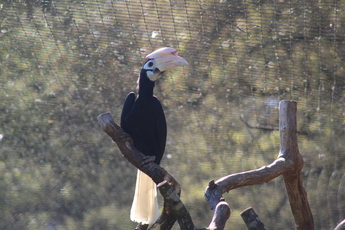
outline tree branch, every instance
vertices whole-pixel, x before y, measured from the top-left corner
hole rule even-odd
[[[265,226],[264,225],[259,217],[256,213],[253,208],[248,208],[242,212],[241,215],[242,218],[246,224],[247,228],[250,230],[266,230]]]
[[[293,101],[280,101],[279,112],[280,121],[279,119],[280,131],[280,151],[279,155],[293,162],[289,171],[283,174],[284,180],[288,195],[292,212],[293,213],[296,225],[296,229],[301,230],[314,230],[314,225],[313,218],[307,198],[307,194],[304,188],[301,171],[303,167],[303,158],[298,149],[297,132],[297,121],[296,117],[297,107],[297,102]]]
[[[301,230],[314,230],[314,226],[313,219],[302,180],[301,171],[303,164],[303,159],[298,149],[296,117],[297,105],[296,101],[281,101],[279,109],[280,129],[280,150],[277,159],[270,164],[257,169],[233,174],[220,178],[216,182],[210,183],[205,193],[206,201],[207,199],[212,210],[214,208],[218,201],[222,199],[222,194],[231,190],[239,187],[263,183],[271,180],[281,175],[283,175],[292,211],[296,225],[296,229]]]
[[[99,115],[98,119],[100,124],[103,129],[112,139],[117,145],[124,157],[133,165],[151,177],[158,186],[160,192],[164,198],[164,204],[163,214],[158,220],[162,222],[158,222],[149,229],[162,229],[166,230],[171,228],[176,220],[179,222],[181,229],[188,230],[195,230],[194,225],[188,212],[180,199],[180,195],[181,189],[179,184],[168,172],[158,165],[151,161],[147,161],[147,157],[134,147],[131,137],[119,126],[114,122],[110,113],[106,113]]]
[[[213,217],[209,226],[207,229],[212,230],[223,230],[225,227],[225,225],[230,216],[231,212],[230,208],[227,202],[223,201],[220,201],[217,205],[215,209]]]

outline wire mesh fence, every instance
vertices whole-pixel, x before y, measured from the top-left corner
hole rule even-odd
[[[212,216],[202,195],[209,180],[232,173],[257,168],[270,162],[276,158],[279,148],[278,115],[277,107],[280,100],[297,100],[298,106],[299,146],[305,162],[303,171],[307,193],[314,217],[316,229],[332,229],[345,217],[344,130],[344,98],[345,80],[344,76],[345,40],[345,1],[293,1],[289,0],[255,1],[100,1],[28,0],[23,1],[0,1],[0,83],[1,87],[0,124],[0,155],[1,229],[131,229],[135,225],[129,221],[129,210],[134,188],[136,170],[121,157],[119,151],[101,131],[96,121],[100,113],[109,111],[119,120],[123,102],[128,92],[136,90],[136,81],[145,55],[157,48],[168,46],[175,47],[190,65],[165,75],[156,85],[155,93],[164,106],[168,125],[168,138],[166,152],[162,164],[182,184],[182,199],[188,207],[197,227],[207,226]],[[269,229],[293,229],[294,225],[282,178],[269,183],[235,190],[225,197],[234,210],[226,228],[231,229],[245,228],[238,213],[249,206],[253,206]]]

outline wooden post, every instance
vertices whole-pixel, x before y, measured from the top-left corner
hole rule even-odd
[[[225,225],[230,216],[231,212],[230,208],[227,202],[223,201],[220,201],[216,206],[215,208],[213,217],[207,229],[210,230],[223,230],[225,227]]]
[[[246,225],[249,230],[266,230],[266,229],[263,223],[259,217],[256,213],[252,207],[248,208],[241,213],[241,216],[242,218],[246,224]]]
[[[298,149],[297,134],[297,125],[296,119],[297,105],[297,101],[281,101],[279,105],[280,152],[278,158],[284,158],[288,163],[293,165],[289,170],[283,173],[284,180],[292,211],[295,221],[297,230],[314,230],[313,218],[307,198],[307,195],[303,185],[301,170],[303,166],[303,159]]]

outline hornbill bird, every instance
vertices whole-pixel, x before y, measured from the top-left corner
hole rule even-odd
[[[180,57],[177,50],[169,47],[165,47],[157,50],[146,56],[146,60],[142,67],[138,81],[139,85],[138,97],[132,92],[128,94],[124,104],[121,116],[121,126],[131,137],[136,148],[146,156],[155,156],[155,163],[160,164],[165,149],[167,130],[165,116],[160,102],[153,94],[153,90],[155,85],[155,81],[167,70],[174,67],[184,65],[188,65],[187,61]],[[152,225],[158,219],[158,213],[157,190],[156,185],[149,176],[139,170],[138,169],[135,193],[130,215],[131,220],[139,223]]]

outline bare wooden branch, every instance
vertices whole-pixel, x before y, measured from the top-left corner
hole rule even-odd
[[[204,195],[206,200],[208,203],[212,211],[213,210],[214,210],[219,202],[223,200],[221,187],[212,180],[211,182],[210,180],[208,187],[207,187]]]
[[[209,226],[207,229],[212,230],[223,230],[225,227],[225,225],[230,216],[231,212],[229,205],[224,201],[220,201],[217,205],[215,209],[213,217]]]
[[[195,230],[195,228],[190,215],[184,205],[181,201],[179,195],[175,191],[173,186],[172,186],[168,183],[163,183],[159,185],[159,189],[161,193],[164,198],[164,215],[160,217],[160,218],[155,225],[150,228],[151,229],[159,229],[163,230],[168,229],[170,228],[167,228],[174,225],[168,225],[171,224],[171,220],[177,219],[178,222],[181,230]],[[163,216],[167,216],[169,218],[163,218]],[[165,220],[164,222],[160,222],[159,220]]]
[[[266,230],[265,226],[264,225],[259,217],[256,213],[252,207],[248,208],[241,213],[241,216],[244,221],[245,222],[248,229],[251,230]]]
[[[297,104],[295,101],[281,101],[279,109],[281,143],[280,141],[280,150],[277,159],[270,164],[254,170],[232,174],[219,179],[206,189],[205,196],[209,203],[212,210],[215,206],[217,200],[221,199],[222,194],[238,187],[247,186],[267,182],[281,175],[283,175],[290,203],[293,215],[294,215],[297,230],[314,230],[314,226],[313,219],[302,180],[301,171],[303,164],[303,159],[298,149],[297,138],[296,118]]]
[[[307,194],[304,188],[301,171],[303,167],[303,159],[298,148],[297,133],[297,123],[296,118],[297,106],[297,102],[293,101],[281,101],[279,106],[280,140],[280,152],[278,157],[285,158],[293,163],[289,171],[284,172],[283,175],[292,211],[296,225],[296,229],[301,230],[314,230],[314,225],[313,218],[307,197]]]
[[[151,227],[150,229],[162,229],[166,230],[170,229],[177,218],[182,230],[195,230],[194,225],[188,212],[180,199],[180,194],[181,190],[179,184],[168,172],[158,165],[151,161],[147,161],[147,157],[144,155],[134,147],[133,142],[129,135],[119,126],[114,122],[110,113],[105,113],[98,116],[98,119],[100,124],[103,129],[112,139],[117,145],[124,157],[133,165],[151,177],[158,186],[160,192],[164,198],[165,207],[164,210],[164,217],[159,218],[160,222]]]
[[[231,212],[231,210],[228,204],[222,196],[221,190],[219,190],[219,186],[212,180],[213,181],[210,181],[208,186],[205,192],[205,198],[207,201],[212,210],[214,210],[213,215],[212,221],[207,229],[212,229],[223,230],[228,219],[229,219]]]
[[[264,183],[268,182],[273,179],[279,176],[288,171],[292,164],[292,162],[288,161],[284,158],[279,158],[268,165],[262,167],[258,169],[237,173],[226,176],[219,179],[215,182],[220,188],[222,192],[222,194],[236,188],[246,186]]]

